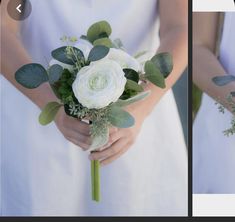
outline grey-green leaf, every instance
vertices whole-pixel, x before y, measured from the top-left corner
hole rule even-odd
[[[142,86],[136,83],[136,82],[129,79],[128,78],[125,86],[125,89],[130,90],[132,90],[138,92],[142,92],[144,90]]]
[[[52,84],[53,84],[59,80],[63,72],[63,67],[57,64],[53,64],[55,65],[50,66],[48,70],[49,79],[49,83]]]
[[[235,97],[235,91],[234,91],[230,93],[232,96],[233,97]]]
[[[147,97],[150,93],[150,91],[146,91],[141,93],[140,93],[135,96],[132,97],[128,99],[124,100],[119,99],[118,101],[113,104],[113,105],[123,107],[131,104],[138,101],[142,100]]]
[[[219,86],[223,86],[229,84],[231,82],[235,81],[235,76],[230,75],[227,75],[223,76],[218,76],[213,78],[212,80],[215,84]]]
[[[116,127],[121,128],[128,128],[134,125],[135,123],[135,119],[127,112],[121,109],[120,107],[116,106],[112,106],[108,114],[108,118],[111,124]]]
[[[126,78],[136,82],[137,84],[139,81],[139,75],[135,70],[131,69],[123,69],[123,70],[125,74],[125,76]]]
[[[90,27],[87,32],[87,37],[92,44],[95,40],[96,40],[103,37],[109,37],[112,31],[110,24],[106,21],[101,21],[97,22],[90,26]]]
[[[92,61],[96,61],[101,59],[105,57],[109,52],[109,48],[105,46],[99,45],[95,46],[94,46],[91,50],[88,56],[88,60],[92,62]]]
[[[153,56],[151,60],[156,66],[164,76],[165,78],[169,76],[168,75],[172,72],[173,68],[173,59],[171,54],[166,52],[162,52],[164,53],[155,54],[157,55]]]
[[[53,121],[57,113],[62,105],[56,102],[51,102],[47,104],[43,109],[39,117],[39,121],[41,125],[46,125]]]
[[[74,65],[74,61],[72,61],[76,59],[74,55],[73,58],[68,58],[66,51],[67,46],[63,46],[63,47],[58,48],[52,51],[51,54],[53,58],[63,63],[71,65]],[[73,48],[75,55],[76,53],[76,57],[83,59],[84,59],[84,57],[83,52],[79,49],[75,47],[72,47],[72,50]]]
[[[46,69],[41,65],[36,63],[30,63],[32,64],[27,64],[18,69],[15,74],[15,78],[18,83],[27,88],[31,89],[36,88],[42,84],[43,83],[48,81],[48,77]]]
[[[101,38],[94,41],[93,44],[94,46],[98,45],[102,45],[107,47],[110,48],[113,46],[112,42],[109,38],[105,37],[107,38]]]
[[[159,70],[152,61],[147,61],[145,64],[145,68],[144,66],[145,72],[145,78],[151,82],[152,83],[161,88],[165,88],[165,81],[164,77]]]

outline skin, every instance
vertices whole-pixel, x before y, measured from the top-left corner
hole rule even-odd
[[[221,87],[216,86],[212,81],[212,78],[216,76],[225,76],[226,72],[222,65],[219,61],[215,55],[216,40],[219,15],[218,13],[212,13],[203,12],[199,13],[193,13],[193,81],[202,91],[206,93],[214,99],[217,100],[229,110],[231,111],[226,102],[226,98],[229,93],[235,88],[235,83],[231,83],[225,86]]]
[[[100,149],[100,150],[91,154],[88,158],[93,159],[100,160],[102,166],[110,163],[118,158],[128,150],[135,141],[141,128],[142,124],[145,119],[151,112],[155,106],[169,89],[173,86],[184,70],[187,64],[187,46],[188,26],[187,22],[188,18],[188,0],[159,0],[160,28],[160,45],[157,52],[169,52],[173,55],[174,63],[174,68],[171,74],[166,80],[166,89],[161,89],[155,86],[150,83],[145,86],[145,90],[151,90],[151,94],[147,99],[138,102],[127,107],[126,110],[134,116],[136,122],[134,126],[130,128],[124,129],[110,128],[110,138],[108,144]],[[3,22],[1,23],[3,45],[1,53],[2,58],[1,71],[5,77],[9,81],[19,90],[41,109],[50,101],[58,101],[47,82],[36,89],[32,90],[28,90],[20,86],[16,82],[14,78],[15,71],[24,64],[32,62],[29,56],[18,39],[17,40],[18,23],[9,18],[6,12],[6,2],[5,0],[1,6]],[[60,109],[55,120],[56,125],[64,137],[84,150],[88,149],[91,142],[89,125],[66,115],[63,109]],[[9,63],[9,58],[11,59]]]

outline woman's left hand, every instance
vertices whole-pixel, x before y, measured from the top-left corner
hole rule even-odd
[[[143,113],[143,106],[139,105],[133,104],[133,106],[131,105],[126,108],[126,112],[127,110],[135,119],[135,124],[133,127],[127,128],[110,128],[110,132],[109,141],[106,146],[99,149],[99,151],[94,152],[89,155],[90,160],[100,160],[101,165],[105,165],[110,163],[117,159],[118,158],[128,150],[135,141],[141,128],[143,122],[145,118],[145,116]]]

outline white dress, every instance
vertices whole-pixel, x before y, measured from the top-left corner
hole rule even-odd
[[[79,216],[111,216],[166,215],[187,215],[187,155],[178,113],[172,91],[169,91],[154,109],[151,115],[146,119],[136,142],[127,153],[113,163],[101,169],[101,203],[91,202],[90,171],[90,163],[87,153],[64,139],[54,123],[47,126],[40,126],[38,122],[39,109],[2,77],[1,91],[2,103],[2,110],[1,173],[1,211],[2,215]],[[29,18],[22,23],[21,35],[23,43],[34,61],[46,65],[50,58],[51,49],[61,46],[60,37],[64,35],[79,36],[85,33],[88,27],[93,23],[100,20],[107,20],[113,28],[112,38],[118,37],[122,39],[128,51],[132,53],[141,49],[149,49],[156,50],[159,42],[156,22],[157,14],[157,2],[153,0],[140,1],[132,0],[68,0],[31,0],[33,11]]]
[[[225,114],[221,114],[218,110],[214,100],[204,93],[202,100],[202,103],[194,123],[193,132],[193,187],[194,193],[235,193],[235,178],[234,174],[235,166],[235,136],[226,137],[222,134],[224,130],[230,127],[230,123],[232,116],[227,110]],[[224,26],[221,45],[220,48],[220,59],[221,63],[227,72],[228,74],[235,75],[235,62],[234,64],[235,50],[234,42],[235,36],[235,32],[234,28],[235,24],[235,12],[228,12],[225,16]]]

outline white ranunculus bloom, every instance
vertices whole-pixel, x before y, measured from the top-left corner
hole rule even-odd
[[[73,70],[73,65],[66,64],[59,61],[55,59],[53,59],[49,62],[49,66],[51,66],[57,64],[63,67],[63,69],[68,69],[71,73]]]
[[[89,54],[91,49],[93,48],[93,45],[89,42],[88,41],[83,39],[79,39],[75,45],[73,46],[79,49],[83,52],[85,59],[87,60]]]
[[[131,56],[123,50],[114,48],[110,48],[110,50],[108,54],[104,59],[110,59],[117,62],[122,68],[123,69],[127,68],[132,69],[138,72],[141,68],[139,63],[135,58]]]
[[[75,96],[82,105],[90,109],[93,108],[97,109],[102,108],[108,106],[112,102],[116,102],[122,94],[124,90],[126,82],[125,74],[120,66],[117,62],[107,59],[105,60],[101,60],[98,62],[93,63],[88,66],[83,67],[78,73],[76,78],[72,86]]]

